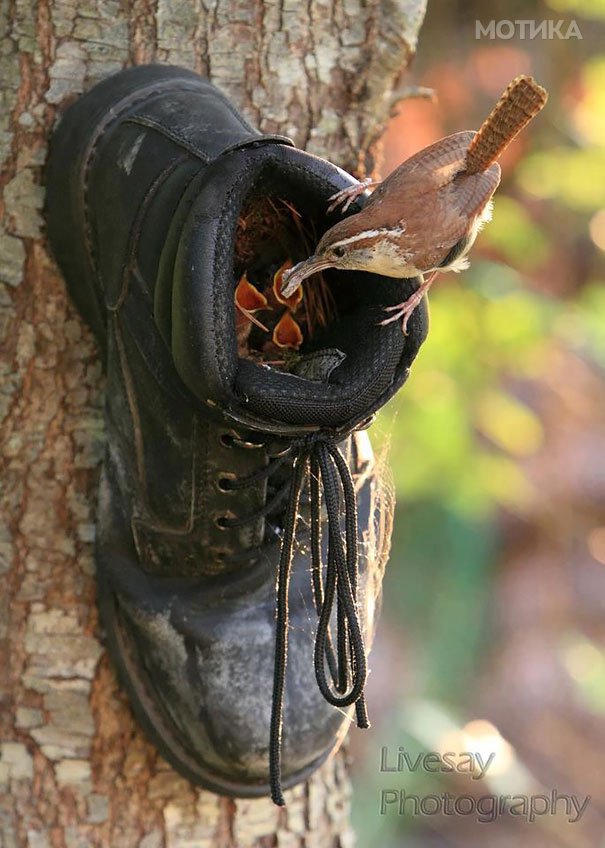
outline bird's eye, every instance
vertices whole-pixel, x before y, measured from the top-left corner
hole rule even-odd
[[[333,252],[336,257],[340,258],[344,257],[345,253],[346,252],[344,247],[341,246],[333,248]]]

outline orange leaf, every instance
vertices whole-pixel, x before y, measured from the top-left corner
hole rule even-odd
[[[290,297],[286,298],[281,294],[281,289],[284,272],[293,267],[292,261],[288,258],[274,274],[273,281],[273,291],[276,298],[280,303],[286,305],[294,311],[298,306],[302,300],[303,296],[303,287],[299,286],[296,290]]]
[[[302,332],[298,324],[289,312],[285,312],[280,319],[274,329],[272,339],[274,343],[281,348],[287,348],[298,349],[303,341],[303,337]]]
[[[268,302],[266,297],[253,285],[248,280],[245,272],[241,278],[235,290],[235,304],[245,312],[249,313],[267,307]]]

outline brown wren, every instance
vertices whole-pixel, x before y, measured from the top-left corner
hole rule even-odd
[[[464,131],[447,136],[418,152],[399,166],[382,182],[364,181],[332,195],[328,212],[342,205],[342,212],[370,186],[377,186],[360,212],[339,221],[323,235],[313,255],[283,274],[282,296],[288,297],[312,274],[331,267],[346,270],[367,271],[391,277],[406,278],[429,275],[407,301],[386,309],[391,314],[382,324],[401,319],[404,334],[411,314],[428,290],[437,273],[448,270],[459,271],[469,266],[466,256],[483,224],[491,218],[491,199],[500,181],[501,170],[496,160],[517,134],[545,105],[548,93],[530,77],[520,75],[511,82],[478,132]]]

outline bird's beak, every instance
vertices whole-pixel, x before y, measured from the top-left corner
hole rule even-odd
[[[314,255],[309,258],[297,264],[292,268],[284,272],[282,279],[281,295],[285,298],[289,298],[297,289],[302,284],[303,280],[315,273],[333,266],[333,262],[319,255]]]

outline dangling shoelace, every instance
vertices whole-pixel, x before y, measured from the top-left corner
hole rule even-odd
[[[355,703],[358,727],[367,728],[369,724],[363,691],[367,674],[365,647],[356,605],[358,570],[356,497],[350,469],[333,437],[320,433],[306,438],[292,446],[295,455],[288,497],[278,575],[274,680],[269,753],[271,796],[274,803],[281,806],[285,805],[281,783],[281,750],[288,633],[288,593],[300,499],[305,480],[309,481],[311,519],[311,569],[315,604],[319,619],[315,641],[314,662],[316,677],[321,693],[330,704],[343,708]],[[321,547],[321,491],[322,487],[326,506],[328,533],[326,573],[324,586]],[[336,602],[336,650],[332,644],[330,625],[335,598]],[[344,502],[345,545],[340,524],[341,488]],[[331,678],[331,685],[326,673],[326,664]]]
[[[318,617],[314,654],[315,675],[322,695],[332,705],[343,708],[355,703],[357,725],[362,728],[370,727],[363,693],[367,672],[365,648],[356,605],[358,570],[356,495],[350,469],[332,435],[317,433],[293,443],[262,468],[246,477],[229,481],[229,488],[240,489],[268,478],[294,457],[289,485],[281,486],[263,507],[246,516],[225,518],[223,526],[235,528],[275,512],[288,495],[288,503],[285,513],[277,586],[275,660],[269,754],[271,798],[278,805],[284,805],[281,781],[281,745],[287,652],[289,583],[300,500],[305,481],[309,483],[311,568],[314,600]],[[328,531],[326,575],[324,586],[321,544],[321,491],[322,487],[326,508]],[[336,598],[336,651],[332,643],[330,623]],[[229,560],[249,559],[250,551],[230,555]],[[341,490],[344,502],[344,545],[341,528]],[[327,664],[331,685],[326,673]]]

